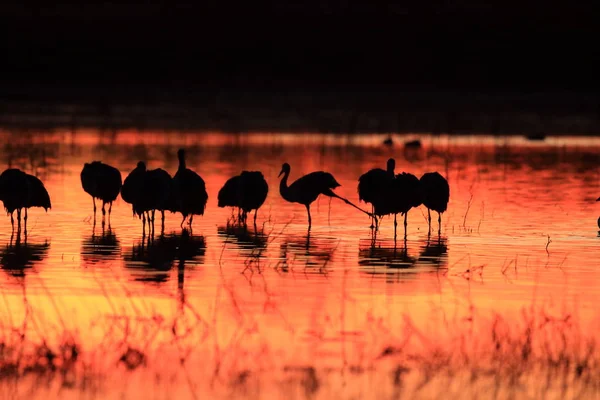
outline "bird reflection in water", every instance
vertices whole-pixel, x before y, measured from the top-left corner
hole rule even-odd
[[[404,247],[397,247],[394,241],[390,240],[382,240],[378,241],[371,239],[359,242],[359,264],[362,272],[372,275],[379,275],[387,277],[395,277],[396,281],[401,275],[405,276],[412,274],[427,272],[427,267],[434,267],[435,270],[447,267],[448,258],[447,253],[447,238],[439,236],[432,238],[429,233],[423,242],[420,246],[420,253],[418,257],[409,255],[407,241],[404,241]]]
[[[376,240],[370,239],[367,241],[360,240],[359,245],[359,265],[362,271],[368,274],[389,276],[393,275],[396,276],[402,270],[410,270],[414,267],[417,260],[414,256],[409,256],[405,239],[403,247],[398,247],[395,240]],[[365,241],[368,245],[364,245]]]
[[[12,276],[18,278],[24,278],[27,270],[32,269],[35,265],[43,260],[47,256],[50,245],[48,240],[38,244],[34,243],[28,243],[26,235],[22,243],[19,237],[14,243],[12,240],[0,249],[0,265],[2,269]]]
[[[305,273],[313,273],[326,274],[328,265],[339,243],[339,239],[328,237],[314,237],[309,234],[302,236],[289,236],[284,239],[280,246],[280,259],[276,268],[284,272],[295,268],[298,261],[302,264]]]
[[[125,262],[125,266],[131,273],[133,280],[151,283],[162,283],[168,280],[175,260],[179,260],[178,269],[178,282],[183,289],[185,262],[194,260],[194,262],[200,264],[204,263],[204,257],[206,249],[204,237],[191,235],[188,230],[183,230],[181,234],[177,234],[163,235],[156,237],[150,235],[142,237],[140,241],[132,246],[131,251],[124,256]]]
[[[259,253],[261,257],[267,243],[268,236],[260,232],[253,232],[247,229],[245,226],[236,224],[229,224],[226,226],[222,226],[217,228],[218,235],[220,236],[229,242],[235,242],[242,252]]]
[[[427,239],[423,245],[421,245],[421,251],[417,263],[419,265],[427,265],[439,268],[447,268],[448,260],[448,253],[447,238],[439,235],[433,238],[428,233]]]
[[[100,233],[96,233],[96,228],[94,223],[91,236],[83,239],[81,253],[82,258],[85,264],[89,266],[103,261],[116,259],[120,254],[121,250],[119,241],[115,233],[110,227],[106,229],[103,227]]]

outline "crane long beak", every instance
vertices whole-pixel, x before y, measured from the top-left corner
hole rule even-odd
[[[284,170],[282,169],[279,174],[278,177],[278,178],[282,176],[281,175],[284,173]]]
[[[596,201],[600,201],[600,196],[597,200],[596,198]]]

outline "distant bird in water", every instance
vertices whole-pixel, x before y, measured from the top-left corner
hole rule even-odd
[[[102,211],[103,219],[106,214],[105,205],[109,203],[109,211],[108,209],[109,219],[112,209],[112,204],[117,198],[121,190],[122,184],[122,178],[119,170],[107,164],[97,161],[85,164],[81,172],[81,180],[82,186],[85,192],[92,196],[94,207],[94,218],[96,214],[96,199],[102,200]]]
[[[230,178],[221,189],[218,194],[218,207],[238,207],[239,211],[238,216],[240,223],[246,225],[247,213],[255,209],[254,220],[254,224],[256,228],[257,211],[262,205],[266,199],[268,192],[268,185],[262,173],[258,171],[243,171],[240,175]]]
[[[423,204],[428,208],[428,217],[429,229],[431,229],[431,210],[438,212],[438,228],[441,233],[441,214],[446,211],[449,200],[450,190],[447,180],[437,172],[430,172],[424,174],[420,179]]]
[[[308,216],[308,227],[310,231],[312,223],[310,208],[311,203],[315,201],[321,193],[322,194],[331,197],[335,197],[365,213],[371,215],[331,190],[341,186],[330,173],[322,171],[318,171],[307,174],[298,179],[289,186],[287,183],[291,168],[288,163],[284,163],[279,176],[283,175],[280,184],[280,195],[287,201],[302,204],[306,207]]]
[[[598,223],[598,227],[600,228],[600,218],[599,216],[597,223]],[[600,196],[597,200],[596,198],[596,201],[600,201]]]
[[[359,201],[363,201],[371,204],[373,214],[375,213],[375,205],[388,201],[389,192],[394,180],[395,160],[391,157],[387,162],[386,170],[379,168],[375,168],[368,171],[359,177],[358,189]],[[371,228],[377,228],[378,224],[377,217],[373,216]],[[372,225],[374,221],[375,226]]]
[[[393,140],[391,136],[388,136],[383,142],[384,145],[389,147],[393,146]]]
[[[3,202],[6,210],[11,217],[11,224],[14,231],[14,219],[13,214],[17,210],[18,228],[20,232],[22,210],[25,209],[24,222],[25,233],[28,215],[28,209],[32,207],[41,207],[46,211],[51,208],[51,203],[49,195],[41,180],[34,176],[26,173],[18,169],[6,169],[0,176],[0,198]]]
[[[203,215],[205,210],[208,197],[204,180],[195,172],[186,167],[185,156],[185,151],[179,148],[178,153],[179,165],[178,170],[173,178],[173,202],[171,212],[180,212],[183,217],[181,224],[181,228],[189,214],[190,217],[188,223],[191,228],[194,215]]]
[[[422,146],[421,141],[418,139],[414,140],[405,142],[405,148],[410,149],[420,149]]]

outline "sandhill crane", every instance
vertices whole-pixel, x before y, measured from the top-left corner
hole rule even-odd
[[[424,174],[420,179],[422,198],[422,202],[428,209],[428,217],[429,229],[431,229],[431,210],[438,212],[438,218],[439,230],[441,233],[441,214],[446,211],[449,200],[450,190],[447,180],[437,172],[430,172]]]
[[[375,211],[375,204],[377,203],[381,204],[387,201],[388,193],[394,179],[395,161],[392,157],[387,162],[387,166],[386,170],[379,168],[375,168],[368,171],[359,177],[358,189],[359,201],[363,201],[371,204],[373,214]],[[376,228],[378,224],[377,217],[372,218]],[[372,223],[371,228],[374,227]]]
[[[85,192],[92,196],[94,207],[94,219],[96,214],[96,198],[102,200],[102,213],[104,218],[106,213],[105,206],[108,202],[109,206],[108,215],[109,213],[109,220],[112,209],[112,204],[116,199],[121,191],[122,183],[121,173],[116,168],[98,161],[94,161],[91,163],[85,163],[81,173],[81,180],[82,186]]]
[[[256,228],[257,211],[262,205],[266,199],[268,192],[268,185],[262,173],[258,171],[243,171],[240,175],[230,178],[224,185],[219,192],[218,197],[218,207],[224,207],[229,206],[234,207],[238,207],[241,212],[240,222],[246,223],[247,213],[255,209],[254,220],[254,224]]]
[[[179,165],[178,170],[173,179],[173,202],[171,212],[180,212],[183,217],[181,224],[181,228],[189,214],[190,217],[188,223],[191,228],[194,215],[203,215],[205,210],[208,197],[204,180],[195,172],[186,167],[185,156],[185,151],[179,148],[178,153]]]
[[[331,197],[338,198],[368,215],[371,215],[331,190],[341,186],[330,173],[322,171],[318,171],[310,173],[299,178],[289,186],[287,183],[291,168],[288,163],[284,163],[279,176],[283,175],[280,184],[280,195],[287,201],[302,204],[306,207],[308,218],[308,227],[310,231],[312,223],[310,211],[310,204],[316,200],[318,196],[322,194]]]
[[[25,209],[24,222],[26,231],[28,208],[35,207],[41,207],[47,210],[51,208],[51,203],[49,195],[43,183],[36,177],[26,173],[18,169],[6,169],[0,176],[0,198],[3,202],[6,210],[11,217],[11,225],[14,231],[14,219],[13,214],[17,210],[18,228],[20,232],[22,210]]]

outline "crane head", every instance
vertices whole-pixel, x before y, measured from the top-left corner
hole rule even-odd
[[[393,158],[389,158],[387,162],[387,172],[394,174],[395,166],[395,159]]]
[[[596,201],[600,201],[600,196],[597,200],[596,198]]]
[[[279,178],[282,174],[289,173],[291,168],[289,164],[288,163],[284,163],[282,166],[282,168],[278,176]]]

